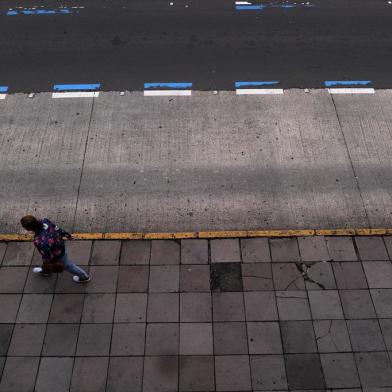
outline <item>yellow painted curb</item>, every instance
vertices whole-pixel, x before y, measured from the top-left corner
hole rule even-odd
[[[173,239],[213,239],[236,238],[264,238],[268,237],[272,238],[287,237],[327,236],[365,236],[392,235],[392,228],[358,228],[356,229],[342,228],[338,229],[280,230],[259,230],[219,231],[182,232],[143,233],[139,232],[109,233],[74,233],[73,236],[76,240],[156,240]],[[23,241],[32,241],[32,235],[28,234],[0,234],[0,242]]]

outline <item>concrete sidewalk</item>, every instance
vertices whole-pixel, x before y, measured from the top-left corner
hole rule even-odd
[[[386,392],[392,389],[392,237],[320,237],[167,240],[143,241],[75,241],[67,243],[71,257],[90,271],[93,280],[86,286],[74,284],[68,272],[47,279],[32,274],[32,268],[40,261],[30,242],[0,243],[0,392],[127,391],[163,392],[186,391],[319,391],[332,390]]]
[[[69,230],[84,232],[173,231],[287,229],[354,227],[392,227],[392,90],[382,90],[370,95],[331,95],[325,90],[288,90],[282,95],[236,96],[234,92],[193,92],[191,97],[144,97],[142,92],[126,93],[123,97],[117,92],[102,93],[96,99],[52,99],[49,93],[38,94],[31,100],[24,94],[10,95],[0,103],[0,233],[13,233],[20,230],[19,217],[29,213],[48,216]]]

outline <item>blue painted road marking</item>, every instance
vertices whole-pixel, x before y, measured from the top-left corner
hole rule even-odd
[[[236,5],[236,10],[262,10],[266,8],[266,7],[267,6],[259,4],[261,5]]]
[[[272,85],[279,84],[279,81],[256,81],[250,82],[250,81],[248,82],[235,82],[235,87],[237,88],[247,86],[259,86]]]
[[[175,83],[171,82],[167,83],[163,82],[164,83],[158,82],[156,83],[144,83],[144,89],[164,88],[177,89],[181,89],[192,88],[193,83]]]
[[[54,9],[50,10],[38,9],[32,10],[34,9],[29,9],[14,11],[16,10],[9,10],[6,14],[7,16],[26,15],[43,15],[64,14],[70,14],[74,12],[70,9],[66,8],[61,8],[59,9]]]
[[[96,90],[100,88],[101,84],[56,84],[58,85],[54,85],[53,89],[56,91],[72,91],[91,90]]]
[[[372,83],[372,81],[366,80],[358,80],[356,81],[325,81],[324,83],[326,87],[339,86],[347,86],[364,85],[368,85]]]
[[[8,86],[0,86],[0,93],[7,93],[8,89]]]

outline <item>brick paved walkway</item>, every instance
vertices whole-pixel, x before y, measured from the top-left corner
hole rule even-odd
[[[38,263],[30,243],[0,244],[0,392],[51,391],[114,391],[266,391],[350,389],[354,392],[392,386],[392,237],[309,237],[305,238],[157,241],[76,241],[68,243],[70,256],[89,269],[93,280],[88,286],[74,284],[68,273],[48,278],[33,275],[31,268]]]

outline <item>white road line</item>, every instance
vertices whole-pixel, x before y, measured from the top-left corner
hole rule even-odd
[[[374,88],[328,88],[328,92],[331,94],[374,94],[375,92]]]
[[[191,96],[192,92],[192,90],[144,90],[144,96]]]
[[[99,92],[56,92],[52,94],[52,98],[95,98],[99,96]]]
[[[267,95],[274,94],[283,94],[283,89],[280,89],[276,88],[274,89],[236,89],[236,94],[239,95],[262,95],[269,94]]]
[[[253,4],[247,1],[236,1],[235,4],[238,5],[251,5]]]
[[[0,100],[4,100],[6,98],[7,94],[0,94]]]

